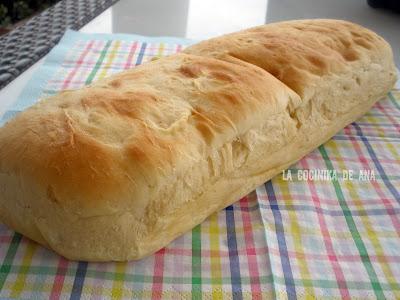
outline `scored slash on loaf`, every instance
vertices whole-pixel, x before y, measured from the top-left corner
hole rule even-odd
[[[396,74],[390,46],[378,35],[358,25],[338,20],[302,20],[265,25],[201,42],[186,49],[181,53],[153,61],[94,83],[79,90],[65,91],[43,100],[16,116],[0,129],[0,220],[15,230],[70,259],[102,261],[139,259],[165,246],[175,238],[200,223],[211,214],[231,204],[280,172],[326,141],[342,128],[362,115],[394,85]]]

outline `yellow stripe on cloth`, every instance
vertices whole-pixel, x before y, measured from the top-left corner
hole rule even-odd
[[[397,299],[400,299],[400,286],[395,277],[392,271],[385,255],[386,255],[380,242],[378,236],[373,228],[368,215],[363,206],[363,204],[357,192],[358,189],[354,186],[353,180],[343,180],[342,183],[346,188],[353,202],[357,203],[357,206],[359,206],[360,218],[367,234],[367,236],[374,248],[377,259],[389,285],[391,286],[393,292],[396,296]],[[334,155],[339,165],[339,169],[344,170],[346,169],[346,165],[339,151],[335,142],[331,141],[326,146]]]
[[[108,57],[107,62],[103,68],[102,66],[102,71],[99,75],[97,79],[101,79],[107,76],[108,71],[112,65],[113,60],[114,60],[119,48],[121,43],[120,41],[116,41],[110,52],[108,52]]]
[[[112,287],[111,294],[112,299],[122,299],[124,295],[123,294],[123,287],[127,265],[127,263],[125,262],[116,262],[115,265],[115,274]]]
[[[19,268],[18,274],[13,286],[12,287],[10,296],[13,298],[19,298],[19,297],[21,293],[25,288],[25,283],[28,271],[31,265],[32,259],[36,251],[38,246],[37,244],[30,241],[26,244],[26,248],[25,253],[23,257],[21,266]]]
[[[210,264],[211,272],[212,294],[212,298],[217,300],[222,299],[222,292],[221,288],[222,284],[221,262],[220,251],[220,243],[219,239],[220,235],[220,231],[218,221],[218,213],[215,213],[209,217],[209,223],[210,248]]]
[[[158,58],[159,56],[159,58],[163,56],[163,52],[165,47],[164,43],[160,43],[157,55]]]

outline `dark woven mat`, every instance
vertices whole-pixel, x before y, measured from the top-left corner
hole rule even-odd
[[[58,42],[67,29],[72,29],[76,30],[82,27],[109,7],[119,0],[62,0],[53,6],[47,9],[27,22],[23,25],[0,37],[0,89],[5,86],[42,57],[49,52],[54,45]]]

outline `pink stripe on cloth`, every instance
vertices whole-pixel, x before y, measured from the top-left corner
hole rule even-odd
[[[12,236],[5,235],[7,236],[0,236],[0,243],[8,243],[12,241]]]
[[[68,76],[65,80],[62,86],[61,90],[63,90],[67,88],[69,84],[70,83],[77,72],[79,68],[79,66],[83,64],[84,59],[89,52],[92,47],[94,43],[94,41],[90,41],[87,45],[77,61],[76,62],[75,66],[72,70]]]
[[[318,213],[318,220],[323,238],[323,239],[328,256],[330,262],[334,272],[342,299],[349,299],[350,297],[349,291],[346,282],[343,272],[339,263],[338,258],[334,250],[332,239],[323,215]],[[322,209],[321,203],[317,195],[318,195],[315,185],[313,181],[309,181],[308,186],[311,192],[313,204],[320,209]],[[301,159],[300,163],[303,167],[309,169],[309,166],[306,159]]]
[[[152,298],[153,300],[157,300],[162,299],[163,285],[163,280],[164,260],[165,248],[161,249],[155,253],[154,263],[154,267],[152,291]]]
[[[133,43],[130,49],[126,63],[124,67],[126,69],[130,69],[132,67],[133,63],[133,57],[136,51],[138,44],[138,42],[134,42],[136,43]]]
[[[317,161],[322,160],[320,155],[317,153],[311,152],[313,153],[308,154],[307,157],[309,159],[313,159]],[[382,163],[398,163],[398,160],[394,159],[387,158],[384,158],[380,159],[381,164]],[[352,133],[351,134],[351,130],[349,127],[347,132],[346,130],[347,133],[345,133],[346,140],[350,140],[351,137],[357,141],[357,138],[353,136],[356,134]],[[343,162],[347,162],[354,163],[354,162],[356,159],[357,158],[352,156],[350,157],[341,157],[341,159]],[[333,200],[333,201],[337,203],[337,201]]]
[[[54,279],[54,281],[51,293],[49,299],[59,299],[60,297],[65,278],[65,275],[69,264],[68,260],[62,257],[60,257],[57,269],[57,273]]]
[[[325,254],[306,253],[308,254],[304,255],[304,253],[299,253],[291,250],[287,252],[289,257],[299,257],[303,256],[306,260],[311,261],[325,261],[330,260],[330,256]],[[380,255],[370,254],[369,258],[371,262],[378,262],[383,257],[390,263],[396,263],[396,264],[400,263],[400,256],[394,255]],[[346,263],[351,262],[361,262],[362,258],[358,255],[354,254],[346,254],[344,255],[336,254],[337,260],[343,263],[346,262]],[[273,247],[269,247],[269,253],[275,257],[279,258],[281,254],[279,248]]]
[[[244,230],[244,234],[246,246],[246,257],[248,262],[248,266],[249,276],[251,279],[251,290],[253,299],[261,299],[262,294],[261,293],[261,288],[260,284],[259,275],[258,264],[256,254],[257,256],[256,247],[254,241],[253,233],[254,233],[252,226],[252,222],[250,218],[250,212],[244,208],[248,208],[250,202],[248,196],[245,196],[239,203],[241,209],[241,213]]]
[[[187,256],[191,257],[192,255],[192,249],[176,248],[171,248],[165,248],[165,254],[174,255]],[[267,254],[268,250],[264,247],[266,246],[263,246],[255,248],[257,255]],[[219,257],[229,257],[229,250],[225,249],[220,249],[218,253]],[[202,249],[202,253],[206,256],[210,256],[215,255],[215,252],[211,253],[211,250],[206,249]],[[247,255],[247,249],[238,249],[238,255]],[[243,228],[243,232],[249,232],[249,230]]]

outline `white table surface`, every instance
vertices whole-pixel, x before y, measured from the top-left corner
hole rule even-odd
[[[388,40],[394,50],[396,64],[400,66],[400,15],[382,10],[375,10],[366,5],[366,0],[227,0],[120,0],[81,29],[80,32],[97,33],[131,33],[152,36],[174,36],[195,39],[204,39],[262,24],[284,20],[308,18],[333,18],[350,20],[370,28],[380,34]],[[4,112],[6,107],[15,101],[25,85],[43,62],[43,58],[0,91],[0,117]]]

